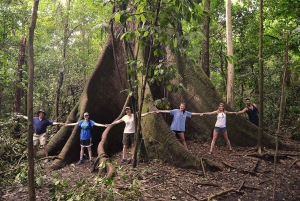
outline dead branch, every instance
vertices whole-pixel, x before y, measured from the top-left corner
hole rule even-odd
[[[201,183],[197,182],[193,184],[205,186],[210,186],[219,187],[219,185],[218,184],[208,183]]]
[[[299,161],[300,161],[300,159],[296,159],[289,167],[289,169],[296,163]]]
[[[271,180],[269,179],[262,181],[257,184],[260,185],[265,183]]]
[[[203,173],[204,179],[206,176],[205,168],[204,167],[202,158],[200,158],[201,165]]]
[[[201,201],[205,201],[210,200],[215,197],[226,194],[232,191],[238,193],[239,194],[243,194],[243,192],[240,192],[232,188],[227,190],[226,190],[215,194],[210,196],[207,198],[201,199]]]
[[[196,197],[185,190],[178,185],[174,183],[171,183],[181,189],[183,191],[190,196],[197,200],[198,200],[200,199]]]
[[[254,190],[262,190],[259,188],[253,187],[245,185],[244,184],[243,188],[246,188]]]
[[[222,162],[224,165],[229,167],[233,169],[235,169],[244,174],[248,174],[252,175],[257,176],[257,173],[255,172],[249,171],[234,167],[231,165],[225,162]]]
[[[240,192],[245,182],[244,180],[238,189],[239,193]]]
[[[262,160],[258,160],[258,162],[257,160],[255,165],[251,170],[252,172],[256,172],[259,165],[261,161]]]

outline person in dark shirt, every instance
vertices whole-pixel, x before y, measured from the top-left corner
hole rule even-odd
[[[236,112],[237,115],[245,113],[247,113],[249,118],[250,122],[257,126],[259,126],[259,118],[258,114],[259,112],[258,107],[254,104],[251,103],[249,98],[247,98],[246,101],[246,108],[245,108],[242,110],[238,112]]]
[[[45,111],[41,110],[40,109],[37,113],[37,117],[33,117],[33,129],[34,127],[33,141],[34,157],[35,157],[37,149],[37,148],[39,144],[43,146],[46,157],[48,157],[48,152],[46,148],[47,133],[46,132],[47,126],[52,125],[65,125],[61,122],[53,122],[45,118],[44,118],[46,114]],[[28,117],[24,115],[17,115],[17,117],[21,117],[27,120],[28,120]],[[45,159],[45,162],[48,162],[48,159]]]

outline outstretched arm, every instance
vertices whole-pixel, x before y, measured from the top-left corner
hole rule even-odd
[[[121,119],[118,120],[110,124],[111,125],[113,125],[123,122],[123,120]]]
[[[244,113],[249,109],[245,108],[242,110],[235,113],[238,115],[239,115]]]
[[[226,114],[237,114],[237,112],[233,112],[225,111]]]
[[[149,112],[141,114],[141,117],[147,116],[148,114],[152,114],[156,113],[156,111],[152,111],[150,112]]]
[[[93,124],[96,126],[103,127],[107,127],[107,125],[96,123]]]
[[[217,111],[212,111],[214,112],[208,112],[200,113],[200,116],[206,115],[210,115],[217,114]]]
[[[24,119],[28,120],[28,117],[24,115],[15,115],[18,117],[22,117]]]
[[[53,125],[64,125],[64,123],[62,122],[53,122]]]
[[[64,126],[75,126],[79,123],[67,123],[69,124],[65,123],[64,122]]]
[[[203,113],[190,113],[193,115],[201,115]]]
[[[170,110],[157,110],[154,112],[159,113],[170,113]]]

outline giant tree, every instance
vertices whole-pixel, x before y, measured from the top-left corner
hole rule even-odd
[[[130,25],[135,18],[132,18],[125,30],[124,26],[131,15],[123,10],[118,10],[118,14],[114,14],[116,20],[124,24],[113,23],[112,31],[107,40],[92,74],[86,85],[80,99],[67,118],[67,122],[75,122],[81,119],[84,111],[89,111],[91,116],[96,122],[109,123],[122,116],[122,109],[128,102],[127,96],[131,81],[139,83],[139,80],[127,81],[129,77],[138,79],[138,75],[127,67],[132,64],[144,76],[146,101],[139,113],[155,110],[155,106],[162,107],[163,100],[170,102],[169,107],[176,108],[180,102],[186,102],[188,111],[202,112],[215,110],[218,104],[223,101],[217,92],[214,86],[202,70],[188,65],[187,58],[183,51],[179,51],[176,47],[180,43],[184,47],[188,41],[184,40],[184,36],[180,29],[180,18],[174,20],[175,12],[171,9],[182,4],[161,4],[158,0],[155,5],[157,10],[155,19],[159,22],[155,28],[147,27],[146,18],[146,8],[152,8],[145,6],[141,9],[132,10],[127,7],[126,11],[136,12],[134,16],[139,16],[140,24]],[[169,128],[168,122],[164,121],[162,115],[149,115],[142,119],[141,128],[147,154],[151,158],[159,158],[172,164],[184,167],[200,169],[201,160],[185,150]],[[54,155],[59,152],[58,158],[52,164],[50,168],[58,168],[77,159],[79,151],[79,128],[63,127],[50,141],[47,146],[50,155]],[[96,128],[92,129],[93,139],[96,145],[99,141],[97,162],[106,162],[108,172],[112,176],[114,171],[108,157],[122,148],[121,142],[123,127],[122,123],[108,128],[103,132],[103,128]],[[243,146],[255,146],[257,142],[257,127],[253,125],[243,118],[236,116],[232,116],[227,123],[232,144]],[[196,117],[187,121],[187,138],[200,138],[205,141],[209,141],[214,122],[214,117]],[[134,52],[128,52],[128,45],[142,49],[142,57],[136,61],[127,59]],[[264,146],[274,147],[274,139],[267,135],[264,139]],[[139,67],[148,62],[152,70],[147,73],[150,79],[146,79],[145,69]],[[147,36],[153,37],[156,41],[168,41],[168,43],[149,43]],[[207,167],[215,167],[208,159],[202,159]],[[138,36],[144,36],[143,40],[139,42],[139,46],[135,46]],[[173,77],[167,82],[162,78]],[[170,89],[169,93],[165,93],[165,89]],[[179,91],[180,86],[185,89]],[[227,104],[226,109],[231,110]],[[285,146],[281,142],[279,146]],[[148,24],[154,26],[156,23]],[[126,38],[130,40],[119,40]],[[174,77],[177,74],[181,76]],[[139,33],[136,37],[135,33]]]

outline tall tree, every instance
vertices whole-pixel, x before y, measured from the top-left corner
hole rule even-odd
[[[260,20],[259,23],[260,28],[259,33],[259,105],[259,125],[258,142],[258,146],[257,144],[258,149],[258,153],[261,154],[262,148],[263,128],[263,103],[264,105],[263,98],[264,90],[263,86],[264,84],[263,65],[263,32],[264,34],[263,25],[263,0],[260,0],[259,10],[260,14],[259,16]]]
[[[24,34],[23,34],[20,41],[19,53],[18,62],[17,78],[16,85],[15,93],[14,106],[14,112],[15,112],[19,113],[20,111],[21,105],[21,101],[22,89],[20,85],[21,85],[22,79],[23,66],[25,63],[25,58],[26,42],[26,38]]]
[[[35,201],[35,192],[34,171],[34,165],[33,144],[33,92],[34,70],[34,51],[33,47],[34,41],[34,33],[36,25],[37,17],[37,13],[39,4],[39,0],[35,0],[34,3],[32,13],[32,18],[29,29],[28,53],[28,61],[29,65],[28,76],[28,92],[27,97],[28,109],[27,113],[28,117],[27,125],[28,125],[27,137],[28,149],[28,188],[29,200],[31,201]]]
[[[205,0],[203,1],[204,11],[204,20],[202,26],[202,31],[205,38],[202,42],[202,53],[201,57],[202,63],[202,68],[205,73],[208,77],[210,77],[210,73],[209,58],[209,44],[210,36],[209,32],[210,28],[210,0]]]
[[[234,108],[234,67],[233,52],[232,33],[231,13],[231,0],[226,0],[226,29],[227,49],[227,54],[228,68],[227,87],[227,103],[233,110]]]

